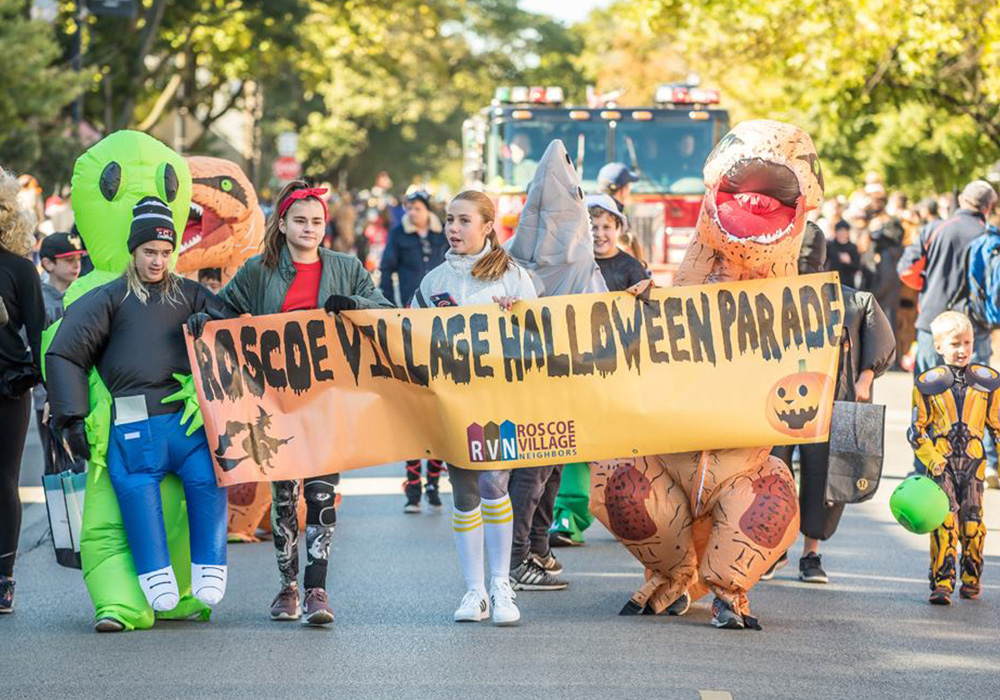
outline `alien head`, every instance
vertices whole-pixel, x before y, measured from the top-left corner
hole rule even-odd
[[[97,270],[118,273],[123,272],[131,258],[127,245],[134,205],[145,196],[157,196],[169,205],[172,211],[176,229],[182,232],[189,213],[192,184],[188,166],[184,158],[151,136],[137,131],[125,130],[113,133],[90,148],[77,159],[72,178],[72,207],[77,227],[86,245],[90,258]]]

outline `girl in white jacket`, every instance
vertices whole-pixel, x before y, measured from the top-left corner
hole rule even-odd
[[[467,591],[454,615],[455,622],[479,622],[491,616],[495,625],[514,625],[521,618],[509,580],[513,526],[511,505],[508,493],[509,470],[481,471],[449,465],[449,476],[453,489],[453,528],[455,541]],[[455,196],[448,208],[445,231],[449,246],[445,261],[425,276],[413,299],[412,307],[452,306],[496,303],[508,312],[516,300],[537,298],[534,285],[526,271],[519,267],[501,246],[494,229],[495,209],[490,199],[480,192],[464,191]],[[490,582],[488,599],[484,575],[484,541],[489,564]]]

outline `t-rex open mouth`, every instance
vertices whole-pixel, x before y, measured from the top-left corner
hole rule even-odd
[[[763,244],[771,244],[780,240],[792,230],[801,194],[799,184],[793,171],[785,165],[757,158],[741,160],[734,164],[721,179],[715,197],[715,201],[719,225],[731,238]]]
[[[818,413],[818,406],[811,408],[805,408],[797,410],[781,411],[776,412],[780,421],[792,429],[799,430],[803,429],[809,422],[815,419]]]
[[[217,241],[223,239],[230,234],[230,222],[220,216],[209,207],[203,206],[192,201],[186,226],[181,239],[180,252],[182,254],[196,247],[209,247]]]

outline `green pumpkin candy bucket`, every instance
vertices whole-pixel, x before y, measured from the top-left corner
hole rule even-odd
[[[908,531],[918,534],[929,534],[943,523],[949,512],[949,503],[947,495],[933,480],[925,476],[915,475],[904,480],[891,495],[889,505],[894,518]]]

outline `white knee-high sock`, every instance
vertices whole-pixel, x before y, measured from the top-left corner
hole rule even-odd
[[[139,575],[138,579],[142,590],[150,606],[156,611],[169,611],[176,607],[179,601],[179,593],[177,581],[171,565],[161,569]]]
[[[476,506],[475,510],[467,511],[454,510],[452,515],[454,539],[461,569],[468,590],[485,590],[484,571],[484,555],[483,520],[480,508]]]
[[[192,563],[192,591],[195,597],[207,605],[214,606],[221,601],[225,593],[227,581],[227,565],[203,565]]]
[[[502,498],[493,500],[482,498],[482,508],[486,548],[490,571],[491,581],[509,579],[513,531],[511,502],[509,496],[505,494]]]

